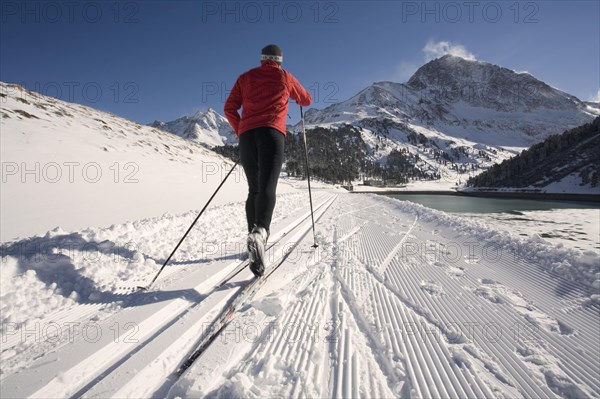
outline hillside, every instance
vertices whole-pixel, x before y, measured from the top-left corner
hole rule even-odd
[[[600,116],[592,122],[567,131],[559,135],[553,135],[524,151],[520,154],[495,166],[484,172],[468,180],[467,186],[477,188],[526,188],[549,192],[591,193],[600,194]]]
[[[25,235],[42,234],[58,226],[67,230],[89,226],[103,226],[142,218],[158,216],[168,212],[184,212],[201,207],[231,167],[231,162],[195,142],[88,107],[47,97],[12,84],[0,83],[0,116],[2,173],[1,208],[1,238],[3,242]],[[226,203],[246,196],[246,183],[240,167],[234,173],[214,203]],[[281,184],[280,191],[292,190],[288,184]]]

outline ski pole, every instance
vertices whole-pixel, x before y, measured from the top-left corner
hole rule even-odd
[[[146,287],[138,286],[139,289],[143,290],[147,290],[154,283],[168,263],[177,250],[200,217],[221,188],[236,167],[240,161],[236,161],[234,165],[225,177],[202,209],[173,250],[151,282]]]
[[[313,205],[312,198],[310,181],[309,164],[307,144],[306,134],[305,129],[303,113],[303,108],[304,107],[300,106],[301,118],[302,129],[304,145],[305,152],[306,166],[307,181],[308,183],[309,199],[311,211],[311,215],[313,236],[314,243],[312,247],[317,249],[318,245],[316,241],[315,226],[313,210]]]

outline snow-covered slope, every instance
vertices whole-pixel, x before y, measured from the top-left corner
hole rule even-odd
[[[309,109],[305,117],[307,126],[332,126],[347,123],[363,128],[364,139],[372,147],[372,157],[384,162],[389,151],[404,149],[420,157],[422,170],[443,175],[440,184],[455,184],[515,154],[548,136],[591,121],[600,111],[591,105],[546,84],[527,73],[520,73],[492,64],[448,55],[427,63],[417,70],[407,83],[378,82],[364,89],[348,100],[329,106],[321,110]]]
[[[208,147],[220,146],[228,144],[235,145],[238,141],[226,118],[210,108],[205,112],[197,111],[192,117],[184,116],[170,122],[155,121],[149,126],[173,133],[177,135]]]
[[[413,204],[379,196],[339,194],[327,189],[314,192],[317,249],[312,249],[311,219],[305,193],[282,195],[283,206],[276,213],[267,256],[274,267],[287,250],[289,255],[267,280],[252,301],[242,306],[221,334],[179,379],[173,373],[252,274],[246,268],[218,289],[217,284],[241,263],[238,257],[245,249],[243,234],[235,227],[243,218],[243,202],[211,208],[204,219],[212,228],[195,229],[151,291],[135,291],[135,285],[147,283],[193,214],[146,219],[105,228],[90,228],[68,234],[60,232],[3,245],[2,285],[1,388],[2,398],[43,397],[131,398],[148,397],[245,397],[552,398],[598,398],[600,391],[597,343],[600,338],[600,274],[598,254],[553,246],[535,234],[524,237]],[[119,246],[119,242],[140,241],[135,252]],[[43,248],[56,248],[50,255]]]
[[[166,212],[183,212],[201,207],[231,167],[231,162],[195,142],[88,107],[62,101],[25,90],[19,86],[1,83],[0,116],[2,173],[1,208],[1,236],[3,243],[16,237],[43,233],[58,226],[66,230],[90,226],[101,226],[160,215]],[[247,187],[242,169],[238,167],[215,200],[215,204],[245,199]],[[291,186],[283,184],[280,189],[284,192]]]

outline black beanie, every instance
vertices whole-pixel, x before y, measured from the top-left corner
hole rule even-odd
[[[283,59],[282,55],[282,51],[277,45],[271,44],[263,48],[261,52],[261,60],[272,60],[278,63],[279,64],[281,64]]]

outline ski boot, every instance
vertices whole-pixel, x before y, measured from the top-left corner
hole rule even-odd
[[[249,255],[249,259],[250,269],[256,277],[260,277],[264,275],[265,269],[265,249],[268,237],[268,233],[264,227],[255,226],[250,234],[248,235],[247,244]]]

